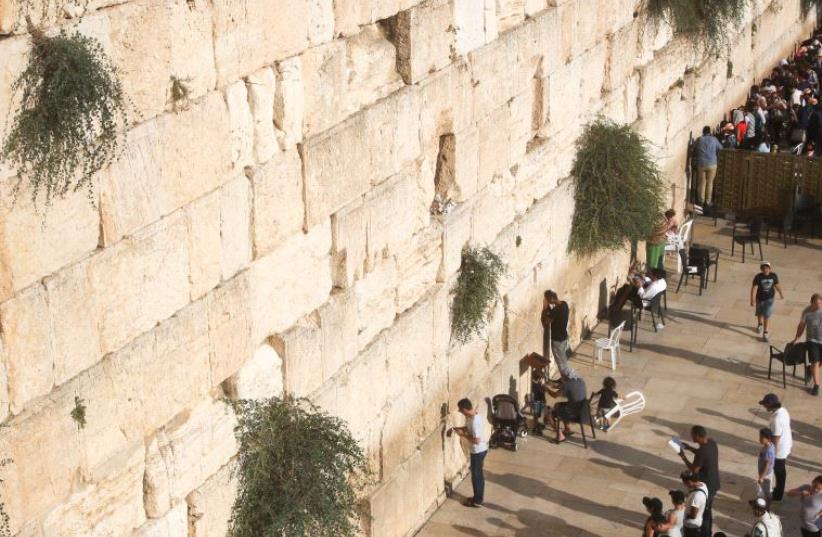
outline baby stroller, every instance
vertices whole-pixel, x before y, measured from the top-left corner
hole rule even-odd
[[[492,424],[493,430],[489,442],[490,448],[495,448],[501,445],[505,445],[509,447],[514,451],[518,450],[517,439],[518,435],[524,439],[527,435],[527,429],[524,416],[520,412],[516,399],[506,394],[497,394],[492,399]]]

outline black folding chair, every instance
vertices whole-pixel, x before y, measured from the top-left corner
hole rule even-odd
[[[684,280],[686,287],[691,277],[699,277],[700,281],[699,288],[699,293],[700,297],[707,283],[707,274],[709,263],[709,253],[705,250],[694,248],[692,247],[686,255],[685,249],[680,251],[682,266],[682,273],[676,291],[678,294]]]
[[[807,384],[809,369],[809,365],[807,357],[807,350],[804,343],[798,343],[794,344],[788,343],[783,351],[771,345],[769,351],[769,358],[768,379],[771,380],[772,365],[775,360],[782,364],[783,389],[786,388],[786,366],[793,366],[792,376],[796,379],[796,368],[799,363],[803,363],[805,368],[805,381]]]
[[[579,423],[584,449],[588,448],[585,430],[585,421],[590,426],[592,437],[596,438],[594,422],[595,421],[592,412],[591,399],[585,399],[577,403],[565,403],[577,407],[576,417],[568,420],[571,423]],[[556,442],[559,443],[559,432],[562,425],[560,418],[556,418]]]

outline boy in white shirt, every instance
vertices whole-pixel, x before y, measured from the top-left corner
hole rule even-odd
[[[683,537],[700,537],[702,533],[703,516],[707,505],[708,497],[708,488],[706,484],[700,481],[697,475],[689,471],[685,471],[681,475],[682,482],[690,491],[685,504],[685,518],[683,526]]]
[[[776,394],[770,393],[765,395],[759,404],[765,407],[771,414],[769,428],[773,434],[773,442],[775,446],[774,474],[776,483],[773,491],[771,501],[781,501],[785,490],[786,474],[786,460],[792,451],[792,438],[790,416],[787,410],[783,407]]]

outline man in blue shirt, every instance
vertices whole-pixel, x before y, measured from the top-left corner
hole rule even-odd
[[[703,135],[695,141],[694,152],[694,163],[697,169],[698,185],[697,195],[699,204],[703,204],[710,205],[712,201],[713,183],[717,172],[718,158],[719,152],[723,147],[717,138],[711,135],[711,130],[709,126],[703,127]]]

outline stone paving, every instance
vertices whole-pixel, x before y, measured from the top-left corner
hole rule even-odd
[[[753,496],[759,428],[767,425],[767,414],[756,402],[767,392],[777,393],[793,417],[794,450],[788,461],[788,487],[796,487],[822,472],[822,397],[812,397],[804,390],[802,379],[789,376],[787,389],[782,390],[781,377],[767,380],[768,348],[754,333],[755,320],[748,301],[751,279],[758,270],[759,256],[748,256],[744,265],[737,249],[735,258],[730,257],[731,224],[701,218],[695,227],[695,241],[721,247],[718,283],[711,282],[701,298],[694,282],[677,294],[669,288],[667,328],[655,334],[648,320],[643,320],[633,354],[624,345],[622,359],[614,373],[604,363],[591,367],[592,343],[583,341],[571,363],[587,381],[589,392],[599,387],[604,376],[615,376],[620,394],[640,389],[648,400],[644,413],[625,418],[611,433],[601,433],[583,450],[578,432],[560,447],[543,437],[530,436],[517,451],[492,450],[486,460],[486,506],[480,510],[462,507],[461,501],[471,494],[470,478],[463,481],[420,531],[419,537],[472,536],[476,537],[541,535],[562,537],[639,535],[646,515],[640,500],[645,495],[661,497],[668,507],[667,490],[680,487],[678,476],[685,466],[665,443],[674,434],[688,439],[690,425],[703,424],[719,445],[722,487],[714,506],[714,530],[741,537],[750,529],[752,517],[747,501]],[[771,328],[772,342],[780,347],[793,336],[799,316],[813,292],[822,291],[822,240],[800,240],[784,249],[781,242],[773,240],[762,249],[781,279],[786,300],[778,301]],[[773,510],[782,517],[786,536],[799,535],[797,500],[788,497]],[[607,326],[600,324],[594,337],[604,337]]]

